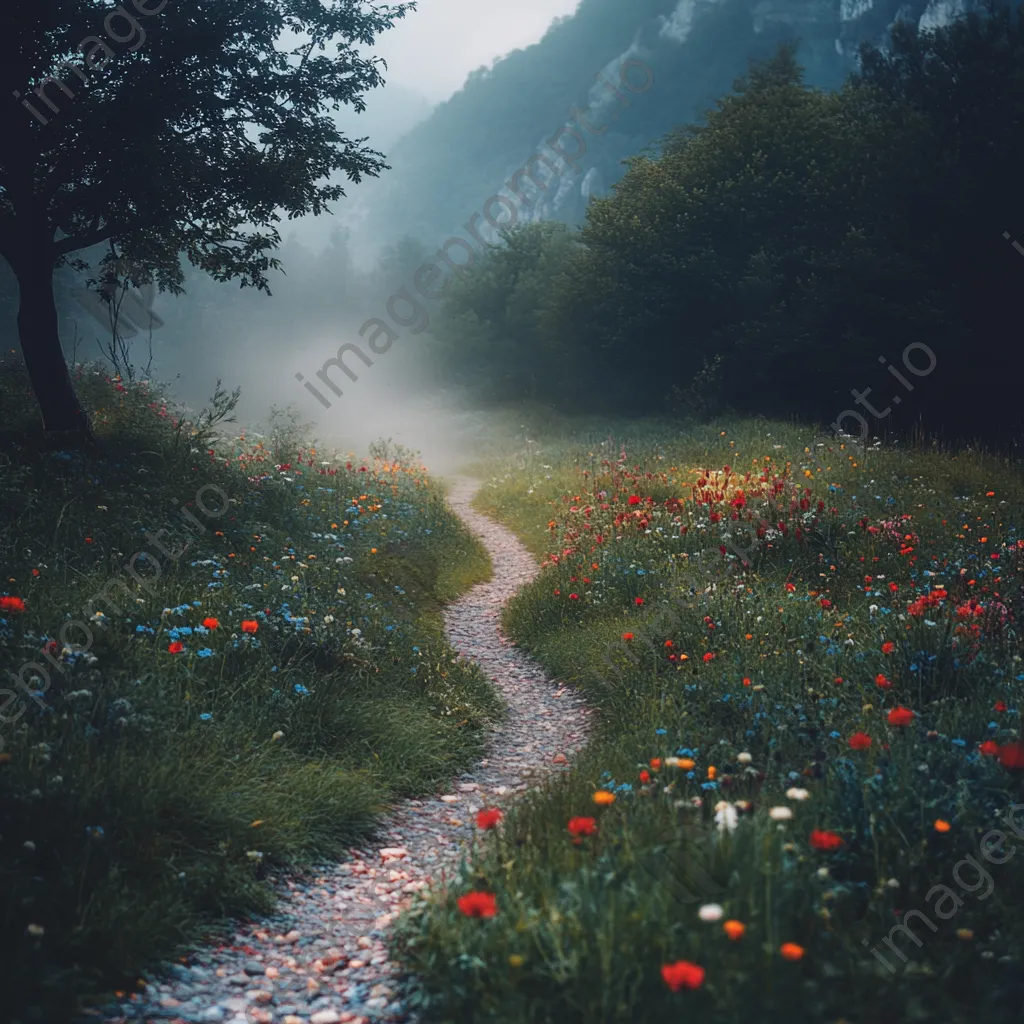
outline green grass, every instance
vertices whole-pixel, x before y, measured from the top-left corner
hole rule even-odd
[[[514,638],[559,677],[580,687],[599,713],[596,735],[569,776],[530,795],[484,840],[450,889],[420,903],[401,921],[394,950],[422,980],[417,999],[435,1019],[456,1022],[651,1022],[683,1017],[724,1024],[762,1022],[1018,1021],[1024,1004],[1024,882],[1016,864],[1024,844],[1024,793],[1009,759],[1020,732],[1021,511],[1024,507],[1024,476],[1009,461],[980,453],[881,448],[864,453],[829,441],[811,461],[812,429],[760,421],[675,429],[659,423],[550,425],[488,460],[477,504],[511,526],[546,564],[540,576],[510,603],[504,624]],[[498,914],[482,921],[461,915],[455,898],[474,887],[496,894]],[[697,989],[672,992],[660,969],[679,960],[706,971]],[[739,475],[706,505],[694,501],[696,482],[721,480],[726,464]],[[574,844],[566,823],[577,815],[596,818],[597,833]],[[913,603],[941,582],[947,594],[930,609]],[[916,713],[909,727],[889,723],[887,714],[900,705]],[[809,841],[815,831],[838,837],[836,849],[819,849]],[[720,904],[723,920],[701,920],[698,907]],[[920,946],[896,927],[908,911],[920,911],[908,923]],[[746,927],[738,940],[724,933],[725,919]],[[593,794],[604,789],[616,797],[610,806],[595,805]],[[857,732],[871,737],[867,750],[850,746]],[[759,492],[777,486],[774,508]]]
[[[442,635],[442,605],[491,573],[488,558],[411,455],[382,449],[368,462],[325,454],[292,438],[217,438],[202,417],[183,422],[147,389],[84,370],[77,384],[97,424],[98,444],[88,451],[57,452],[39,436],[20,375],[4,366],[0,382],[6,429],[0,441],[2,595],[21,597],[25,610],[0,612],[0,665],[8,679],[0,731],[0,945],[5,951],[4,1011],[19,1022],[57,1022],[103,991],[134,986],[138,974],[219,930],[229,915],[270,909],[270,876],[337,855],[369,833],[385,809],[400,797],[427,794],[470,765],[483,749],[486,726],[504,711],[483,673],[457,657]],[[191,547],[177,559],[159,554],[153,535],[174,555],[191,536]],[[122,568],[140,549],[155,559],[136,559],[137,581]],[[39,652],[73,619],[85,624],[68,628],[47,657]],[[177,510],[184,504],[202,527],[185,525]],[[209,484],[201,497],[213,516],[196,509],[196,491]],[[205,634],[194,631],[210,616],[219,624]],[[222,510],[214,487],[230,498]]]

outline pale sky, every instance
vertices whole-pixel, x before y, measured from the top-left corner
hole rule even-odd
[[[380,37],[371,51],[389,62],[385,78],[389,83],[419,90],[432,104],[443,101],[460,88],[469,72],[483,65],[490,65],[493,59],[538,41],[554,19],[574,12],[579,0],[418,0],[418,8]]]

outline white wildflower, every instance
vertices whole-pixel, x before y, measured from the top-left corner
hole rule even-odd
[[[707,904],[699,908],[698,915],[701,920],[707,922],[715,922],[720,920],[724,915],[724,910],[722,906],[717,904]]]
[[[734,832],[738,824],[738,813],[735,807],[730,803],[723,801],[716,806],[715,823],[720,831]]]

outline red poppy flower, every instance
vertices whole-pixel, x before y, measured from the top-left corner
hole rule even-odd
[[[459,897],[457,901],[458,910],[465,916],[470,917],[490,918],[495,916],[497,912],[496,899],[495,894],[479,891],[473,891]]]
[[[216,630],[219,626],[219,620],[213,617],[208,617],[203,619],[202,623],[203,627],[209,630]]]
[[[567,828],[570,834],[575,837],[588,836],[594,835],[597,831],[596,819],[592,817],[574,817],[569,819]]]
[[[243,620],[240,627],[243,633],[254,634],[258,631],[258,622],[255,620]]]
[[[650,774],[646,769],[640,771],[639,776],[640,782],[645,784],[650,781]]]
[[[833,851],[844,845],[844,841],[842,837],[836,833],[830,831],[815,829],[810,835],[809,842],[813,849],[824,851]]]
[[[712,661],[716,655],[712,652],[706,652],[703,656],[703,661],[706,663]]]
[[[913,711],[904,707],[898,707],[889,711],[887,718],[889,724],[895,726],[903,727],[908,726],[912,723],[915,716]]]
[[[21,613],[25,611],[25,603],[23,599],[15,596],[0,596],[0,611],[6,612]]]
[[[828,598],[823,598],[818,602],[823,609],[827,609],[832,607],[832,603]]]
[[[572,593],[568,596],[570,600],[578,600],[580,596],[576,593]]]
[[[692,991],[698,989],[703,983],[705,976],[705,969],[689,961],[681,960],[671,964],[666,964],[661,967],[661,974],[664,982],[672,992],[678,992],[684,989]]]
[[[792,583],[786,582],[785,587],[786,591],[791,593],[796,591],[796,586]]]
[[[848,744],[852,750],[866,750],[872,745],[872,738],[863,732],[858,732],[849,737]]]
[[[180,654],[184,649],[183,644],[179,641],[172,641],[167,648],[169,654]]]
[[[882,645],[881,649],[884,654],[890,654],[894,651],[895,647],[894,643],[890,641],[885,641]]]
[[[628,498],[628,503],[630,506],[634,506],[638,505],[641,501],[640,497],[636,495],[633,495]]]
[[[1024,771],[1024,742],[1018,741],[999,748],[999,762],[1005,768],[1011,771]]]
[[[494,808],[484,808],[478,812],[476,821],[479,828],[484,829],[493,829],[503,817],[503,813],[500,809]]]
[[[1007,704],[1002,701],[997,701],[994,706],[993,710],[997,712],[1003,712],[1007,711]]]
[[[891,681],[883,674],[879,673],[875,678],[875,684],[882,689],[888,689],[892,687]]]
[[[999,754],[999,746],[995,741],[987,740],[979,745],[979,752],[984,756],[995,756]]]
[[[634,638],[634,634],[631,632],[627,632],[622,634],[622,639],[626,641],[632,641]]]
[[[636,597],[634,602],[637,607],[644,605],[644,599],[640,597]]]

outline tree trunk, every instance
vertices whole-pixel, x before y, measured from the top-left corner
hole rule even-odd
[[[30,381],[41,411],[44,429],[48,433],[58,432],[76,435],[84,440],[92,437],[88,421],[74,389],[60,342],[53,282],[54,258],[41,245],[22,255],[14,269],[19,285],[18,329],[21,346]]]

